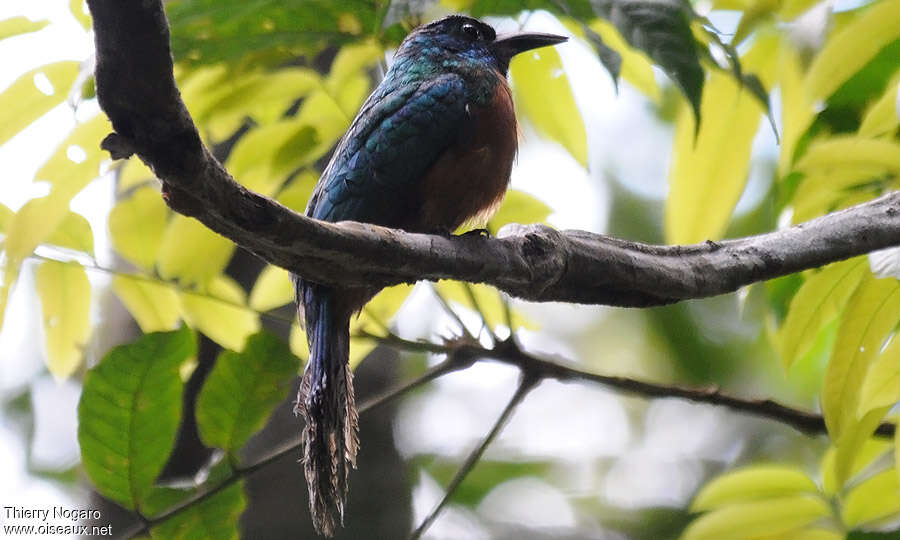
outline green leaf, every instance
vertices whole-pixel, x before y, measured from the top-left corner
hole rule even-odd
[[[676,83],[691,105],[695,122],[699,125],[701,116],[701,97],[704,92],[704,72],[700,64],[698,47],[690,25],[695,16],[688,2],[661,0],[599,0],[591,3],[598,15],[611,22],[630,45],[645,52]]]
[[[204,283],[223,272],[235,249],[235,245],[229,240],[207,228],[197,220],[181,215],[174,215],[169,221],[162,238],[157,257],[157,268],[161,277],[165,279],[177,279],[187,284]]]
[[[513,89],[519,109],[535,127],[540,134],[560,144],[586,169],[588,156],[586,132],[582,117],[576,104],[568,78],[565,74],[559,54],[552,48],[544,48],[515,57],[510,64],[510,72],[513,82]]]
[[[178,295],[172,287],[164,283],[157,282],[151,278],[118,274],[113,278],[112,283],[113,290],[145,333],[156,331],[172,330],[176,327],[180,318],[180,313]]]
[[[98,492],[129,509],[140,509],[143,499],[151,489],[173,446],[181,414],[183,382],[179,375],[179,366],[195,353],[195,338],[187,328],[172,332],[146,334],[133,343],[117,347],[110,351],[96,367],[88,371],[78,409],[78,437],[85,469]]]
[[[254,285],[250,295],[249,306],[255,310],[264,312],[286,304],[294,300],[294,288],[289,273],[280,267],[269,265],[263,269]]]
[[[198,330],[223,347],[232,350],[242,350],[248,337],[260,330],[259,315],[246,307],[244,292],[238,284],[226,276],[218,276],[208,282],[205,288],[196,292],[183,292],[179,294],[182,316],[191,327]]]
[[[45,113],[63,101],[76,78],[79,70],[79,62],[65,61],[42,66],[28,72],[20,77],[0,95],[0,146]],[[53,86],[53,93],[49,95],[44,94],[35,84],[35,77],[42,73]]]
[[[829,265],[817,273],[810,275],[793,297],[784,323],[779,332],[777,340],[783,363],[786,368],[809,351],[819,333],[826,325],[840,314],[860,280],[869,272],[865,258],[855,258],[850,260]]]
[[[250,337],[241,353],[226,351],[220,354],[198,397],[196,414],[200,435],[206,445],[221,448],[231,453],[237,452],[262,427],[277,405],[285,399],[299,368],[299,359],[291,353],[287,345],[275,336],[262,332]]]
[[[876,525],[881,521],[900,513],[900,480],[898,480],[898,471],[893,468],[879,473],[863,482],[851,490],[845,497],[841,510],[842,520],[848,527],[853,528],[869,525]]]
[[[48,370],[58,379],[64,379],[71,375],[80,364],[83,356],[83,349],[90,335],[90,303],[91,289],[84,267],[79,264],[47,261],[40,264],[35,271],[35,283],[41,302],[43,327],[46,340],[46,358]]]
[[[592,45],[602,66],[607,70],[616,89],[618,89],[618,83],[622,70],[623,56],[615,47],[608,44],[609,39],[606,38],[592,26],[581,25],[570,19],[563,18],[561,22],[572,32]],[[627,45],[615,29],[605,21],[598,19],[594,23],[602,22],[606,24],[602,28],[610,30],[609,34],[614,35],[613,39],[618,39],[621,48],[629,49]]]
[[[820,519],[831,515],[831,510],[824,500],[814,495],[802,494],[734,504],[703,515],[689,525],[680,540],[740,540],[786,533],[806,526]]]
[[[305,52],[312,56],[327,44],[340,45],[358,40],[363,33],[379,27],[376,23],[377,4],[366,0],[306,0],[300,3],[273,3],[267,0],[204,0],[173,2],[166,7],[172,30],[172,45],[175,58],[195,63],[209,64],[224,60],[235,60],[249,55],[258,64],[270,65],[279,63]]]
[[[602,19],[596,19],[589,24],[589,28],[598,34],[608,46],[621,55],[621,77],[658,104],[661,102],[662,96],[661,91],[654,75],[652,62],[646,55],[627,44],[620,34],[611,23]]]
[[[840,440],[844,432],[856,423],[862,384],[868,368],[879,352],[885,341],[900,320],[900,283],[895,279],[875,279],[868,275],[862,281],[850,299],[838,330],[834,351],[826,370],[822,396],[823,411],[832,439]]]
[[[900,124],[900,87],[900,71],[891,80],[882,96],[870,106],[864,115],[858,132],[861,137],[874,137],[889,134],[895,132]]]
[[[758,129],[763,109],[758,100],[739,85],[730,73],[716,71],[711,74],[701,104],[702,121],[697,132],[691,116],[684,107],[677,120],[673,151],[673,162],[669,174],[669,193],[665,207],[665,234],[667,242],[674,244],[686,244],[718,239],[722,237],[743,191],[748,177],[752,144]],[[776,37],[759,38],[742,59],[748,69],[753,68],[768,85],[773,78],[779,41]]]
[[[135,191],[131,197],[119,201],[110,212],[108,220],[112,244],[116,251],[124,258],[137,266],[148,270],[152,268],[162,243],[167,223],[168,210],[159,192],[155,188],[147,186]]]
[[[238,482],[201,501],[191,505],[188,509],[173,516],[150,529],[151,538],[166,540],[182,540],[207,538],[221,540],[238,539],[240,530],[238,520],[246,505],[242,482]]]
[[[69,212],[55,231],[47,238],[46,243],[82,252],[93,255],[93,234],[90,224],[86,218],[74,212]]]
[[[828,38],[823,49],[814,59],[808,70],[805,84],[808,94],[815,99],[824,99],[833,94],[842,84],[863,67],[883,48],[900,37],[900,25],[896,24],[900,17],[900,0],[886,0],[869,4],[863,13]]]
[[[808,475],[801,470],[792,467],[773,465],[758,465],[730,471],[716,478],[702,488],[691,505],[691,512],[706,511],[737,503],[747,502],[803,493],[818,493],[818,488]]]
[[[859,407],[857,415],[862,416],[872,409],[891,406],[900,401],[900,339],[895,335],[889,344],[878,356],[872,364],[865,377],[862,387]]]
[[[34,32],[40,30],[48,25],[50,21],[45,19],[37,21],[32,21],[26,17],[22,16],[0,20],[0,40],[14,36]]]
[[[520,223],[524,224],[543,223],[553,210],[539,199],[525,192],[513,189],[509,189],[499,209],[488,222],[487,227],[490,232],[495,233],[503,226],[510,223]]]

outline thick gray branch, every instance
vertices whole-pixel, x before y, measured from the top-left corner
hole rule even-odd
[[[151,166],[163,183],[164,196],[172,209],[196,219],[267,261],[317,282],[329,284],[383,286],[420,280],[453,279],[490,284],[520,298],[537,301],[559,301],[626,306],[650,306],[731,292],[745,285],[900,244],[900,193],[891,193],[876,200],[781,231],[736,240],[688,246],[651,246],[580,231],[557,231],[543,225],[507,228],[499,238],[438,236],[407,233],[359,223],[325,223],[308,218],[240,186],[203,145],[173,79],[168,27],[160,0],[88,0],[94,19],[97,54],[97,94],[116,131],[103,142],[115,158],[136,154]]]

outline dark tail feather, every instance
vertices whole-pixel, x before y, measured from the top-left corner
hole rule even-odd
[[[303,465],[309,493],[310,510],[314,527],[318,533],[331,537],[338,522],[343,523],[344,507],[347,495],[350,470],[356,466],[356,456],[359,444],[358,433],[358,416],[355,404],[352,374],[348,364],[349,354],[349,317],[335,311],[334,289],[305,283],[298,286],[298,296],[302,296],[310,354],[310,359],[303,376],[294,411],[305,420],[302,436],[304,444]]]

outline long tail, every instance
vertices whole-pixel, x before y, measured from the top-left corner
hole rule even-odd
[[[352,374],[348,364],[349,354],[349,317],[338,309],[335,289],[298,281],[297,286],[298,300],[302,300],[310,357],[301,384],[294,410],[295,414],[303,417],[305,424],[302,435],[304,444],[303,465],[308,488],[310,509],[313,525],[319,534],[332,536],[338,522],[343,523],[344,507],[347,495],[350,470],[356,466],[356,456],[359,444],[358,431],[358,416],[355,404]]]

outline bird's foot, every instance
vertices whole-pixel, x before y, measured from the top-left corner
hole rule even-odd
[[[480,228],[476,229],[473,229],[466,232],[460,236],[469,237],[474,236],[490,238],[493,236],[489,230],[485,228]]]

